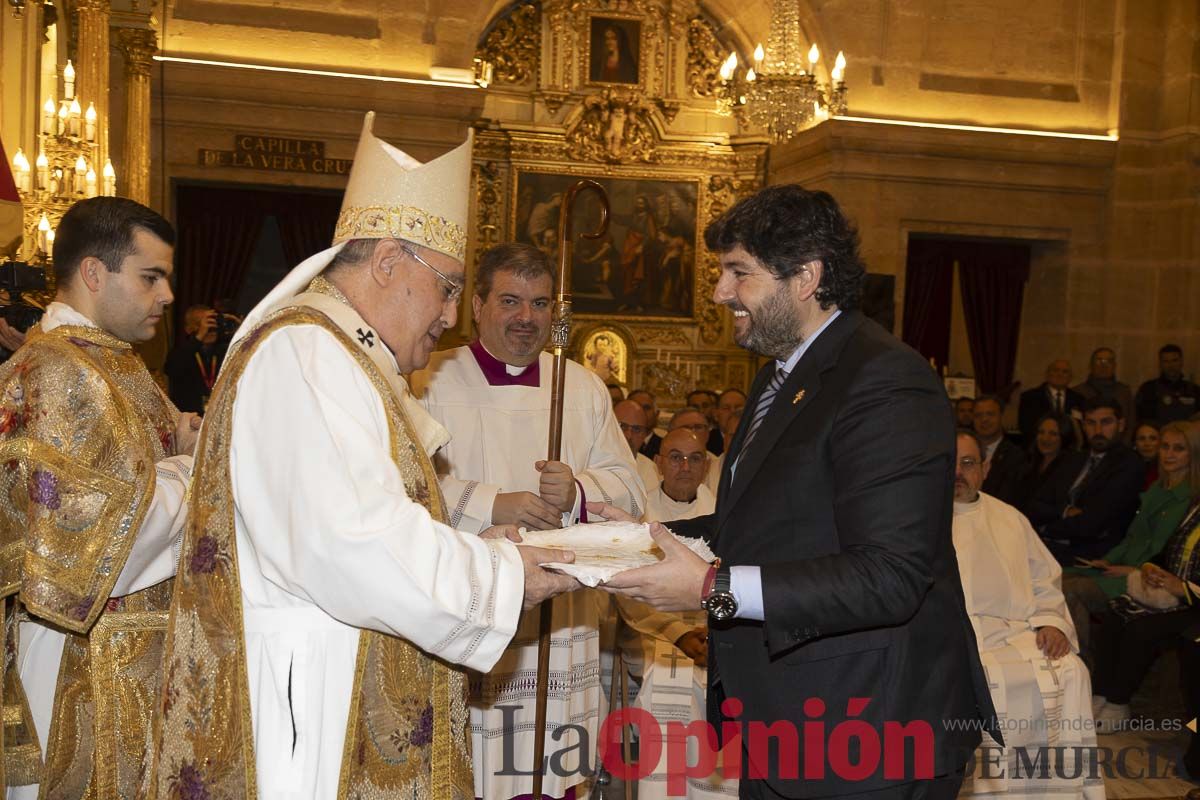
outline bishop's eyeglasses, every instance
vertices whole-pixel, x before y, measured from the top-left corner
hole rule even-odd
[[[457,303],[461,297],[464,291],[464,286],[458,282],[450,278],[416,253],[411,247],[405,245],[400,248],[418,262],[432,271],[446,284],[443,288],[446,303]]]

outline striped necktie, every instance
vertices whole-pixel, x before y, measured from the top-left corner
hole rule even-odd
[[[783,368],[779,366],[758,400],[749,428],[740,450],[737,461],[740,462],[741,458],[747,451],[762,423],[778,391],[787,378],[788,374]]]

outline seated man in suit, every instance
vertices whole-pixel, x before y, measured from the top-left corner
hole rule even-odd
[[[1138,454],[1120,441],[1125,422],[1120,404],[1108,397],[1088,401],[1085,407],[1083,425],[1087,448],[1071,456],[1073,461],[1061,470],[1058,478],[1046,482],[1037,492],[1027,508],[1030,520],[1054,555],[1065,565],[1073,566],[1078,558],[1092,559],[1102,556],[1120,540],[1136,513],[1145,472],[1144,464]]]
[[[1061,589],[1062,570],[1018,509],[979,492],[988,468],[977,435],[965,430],[958,433],[953,539],[968,610],[998,715],[1005,720],[1005,749],[998,770],[977,770],[959,797],[1003,794],[1008,797],[1072,796],[1098,800],[1104,797],[1103,781],[1076,763],[1084,749],[1095,747],[1096,737],[1091,725],[1091,684],[1088,670],[1079,657],[1077,636]],[[1028,754],[1049,747],[1049,775],[1021,773],[1019,746]]]
[[[1002,421],[1005,405],[997,395],[986,394],[976,397],[973,410],[974,430],[984,445],[984,459],[989,465],[988,477],[982,488],[988,494],[1007,503],[1016,503],[1019,498],[1021,481],[1028,466],[1028,460],[1022,448],[1005,438]]]
[[[1072,376],[1070,363],[1064,359],[1057,359],[1047,366],[1044,383],[1020,394],[1018,413],[1018,426],[1026,444],[1031,443],[1036,434],[1037,422],[1049,412],[1075,421],[1081,413],[1085,403],[1084,397],[1068,386]]]

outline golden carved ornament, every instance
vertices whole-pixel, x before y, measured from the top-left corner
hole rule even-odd
[[[583,102],[582,114],[566,133],[568,155],[574,159],[612,163],[649,162],[654,160],[656,137],[651,120],[651,105],[636,94],[607,89],[601,93],[587,97]]]
[[[503,193],[501,189],[503,177],[497,164],[491,160],[475,166],[476,204],[476,255],[498,243],[502,237],[503,213]]]
[[[746,190],[741,181],[725,176],[713,176],[709,179],[707,197],[708,203],[704,215],[707,225],[717,218],[736,202],[740,193]],[[705,299],[711,298],[720,274],[720,267],[717,255],[705,249],[703,258],[696,258],[697,284],[696,289],[698,298]],[[697,303],[697,315],[702,341],[710,344],[716,342],[720,337],[724,321],[724,317],[719,306],[710,301]]]
[[[532,83],[537,75],[541,45],[541,18],[537,3],[530,2],[518,6],[492,27],[476,55],[494,65],[494,83],[518,86]]]
[[[639,346],[653,345],[658,346],[686,346],[690,347],[692,343],[682,329],[675,327],[670,328],[660,327],[638,327],[630,327]]]
[[[724,50],[711,23],[702,17],[697,16],[688,21],[687,79],[688,89],[693,96],[706,98],[713,97],[720,82],[720,68],[725,57]]]
[[[126,74],[149,78],[154,55],[158,50],[156,33],[152,30],[129,28],[119,28],[113,30],[115,47],[124,57]]]

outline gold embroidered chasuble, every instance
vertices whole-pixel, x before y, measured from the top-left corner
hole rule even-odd
[[[131,345],[97,328],[67,325],[45,332],[35,327],[24,346],[0,370],[0,585],[4,602],[6,645],[3,663],[4,785],[40,784],[40,798],[94,798],[133,797],[145,787],[153,708],[157,701],[171,580],[116,599],[110,596],[155,494],[155,463],[172,454],[178,412],[154,382]],[[37,738],[16,665],[18,624],[25,618],[68,631],[58,678],[44,769]]]
[[[233,346],[210,402],[195,464],[189,517],[168,634],[165,684],[155,738],[152,797],[256,798],[257,786],[230,458],[234,408],[238,384],[258,346],[272,333],[290,325],[316,325],[332,334],[353,358],[377,390],[387,418],[391,456],[402,474],[407,494],[440,522],[447,517],[432,465],[382,368],[356,344],[350,333],[356,316],[333,286],[318,277],[308,292],[274,313]],[[465,677],[462,670],[435,659],[401,638],[363,629],[359,642],[338,790],[339,798],[413,798],[417,800],[466,800],[473,796]]]

